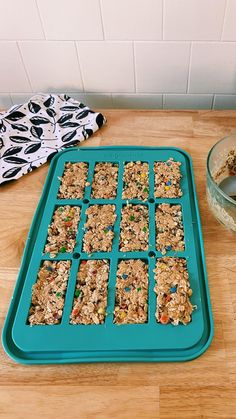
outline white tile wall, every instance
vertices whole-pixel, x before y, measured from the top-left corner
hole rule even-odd
[[[81,68],[84,87],[87,92],[134,92],[134,73],[132,42],[97,42],[78,42],[77,46]]]
[[[0,0],[0,14],[1,18],[0,33],[0,107],[8,108],[13,104],[28,100],[30,96],[39,91],[52,92],[67,92],[96,108],[180,108],[205,108],[236,108],[236,0],[57,0]]]
[[[105,0],[101,0],[103,15],[103,19],[105,39],[118,40],[158,40],[162,39],[162,0]]]
[[[165,0],[164,17],[164,39],[169,40],[219,40],[221,36],[224,14],[226,0]]]
[[[190,45],[187,43],[178,43],[154,42],[150,43],[144,42],[137,42],[135,45],[135,62],[136,68],[137,90],[139,92],[162,93],[162,92],[171,93],[181,93],[186,92],[188,71]]]
[[[43,24],[44,29],[47,39],[58,40],[75,40],[79,39],[84,40],[98,40],[103,39],[102,25],[100,11],[99,0],[41,0],[37,0],[38,5]]]
[[[25,65],[33,90],[34,91],[58,91],[69,90],[70,92],[82,90],[82,84],[80,70],[78,62],[76,48],[74,43],[69,41],[65,42],[57,41],[40,41],[36,42],[32,41],[22,41],[19,44],[22,55]]]

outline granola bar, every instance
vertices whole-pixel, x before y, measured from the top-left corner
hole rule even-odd
[[[66,163],[64,172],[61,181],[60,190],[59,188],[58,198],[63,199],[82,199],[84,195],[84,191],[85,189],[88,172],[88,164],[83,162],[75,163],[71,163]]]
[[[89,253],[102,251],[103,252],[107,252],[111,251],[112,247],[112,243],[114,235],[113,229],[116,218],[115,209],[115,205],[92,205],[86,209],[87,221],[85,224],[85,233],[83,239],[83,250]]]
[[[122,195],[122,199],[136,199],[147,200],[149,193],[149,181],[148,177],[149,169],[148,163],[142,163],[140,160],[135,162],[130,162],[125,165],[123,178],[124,186]]]
[[[186,265],[186,260],[177,258],[165,257],[157,260],[156,267],[154,271],[156,283],[154,290],[157,296],[156,318],[159,323],[166,324],[171,323],[176,326],[180,323],[187,325],[191,320],[191,315],[195,306],[192,305],[189,298],[192,294],[192,289],[190,288],[189,277]]]
[[[94,177],[92,185],[92,192],[91,197],[95,199],[111,199],[116,197],[117,186],[118,172],[118,165],[113,163],[105,162],[95,164]]]
[[[155,187],[154,196],[157,198],[163,197],[170,198],[182,197],[182,192],[180,186],[181,173],[180,170],[181,162],[176,162],[171,157],[168,161],[164,162],[157,162],[154,164],[155,182]]]
[[[182,213],[180,205],[161,204],[157,206],[156,211],[155,220],[156,218],[156,249],[164,254],[168,251],[172,250],[175,251],[184,251],[184,234],[182,222]]]
[[[144,205],[134,205],[128,204],[122,208],[121,216],[122,215],[120,226],[121,227],[120,238],[120,251],[124,252],[129,251],[144,251],[148,250],[149,230],[148,226],[149,218],[148,211],[148,207]]]
[[[77,280],[72,311],[70,318],[70,323],[75,324],[101,324],[105,321],[107,302],[107,292],[109,269],[109,262],[106,260],[82,260],[79,269],[77,276]]]
[[[139,259],[124,260],[119,263],[117,272],[116,289],[116,294],[114,316],[114,323],[118,324],[137,323],[143,323],[147,322],[148,308],[148,265]]]
[[[49,252],[51,257],[55,256],[59,253],[72,252],[75,246],[77,229],[78,223],[80,219],[80,207],[67,205],[65,206],[61,206],[56,209],[54,213],[52,222],[48,229],[48,233],[47,242],[45,246],[45,253]]]
[[[37,282],[33,285],[31,306],[29,311],[28,320],[30,325],[51,325],[60,323],[63,311],[66,292],[70,269],[70,261],[60,261],[58,262],[44,261],[38,273]]]

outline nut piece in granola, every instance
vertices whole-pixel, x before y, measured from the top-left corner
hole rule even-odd
[[[85,232],[83,239],[83,250],[88,253],[97,252],[101,251],[104,252],[110,252],[112,248],[112,242],[114,237],[114,233],[113,229],[116,218],[115,209],[115,205],[92,205],[86,209],[87,221],[84,226]]]
[[[76,238],[77,228],[80,218],[80,207],[76,206],[71,206],[67,205],[65,206],[61,206],[56,209],[53,216],[53,220],[48,229],[48,233],[47,242],[45,246],[45,253],[49,252],[51,257],[55,256],[59,253],[72,252],[75,246]]]
[[[83,162],[73,163],[67,162],[65,166],[64,172],[61,180],[61,184],[59,189],[58,198],[63,199],[82,199],[84,195],[84,191],[85,189],[88,172],[88,164]]]
[[[177,325],[180,323],[187,325],[191,320],[191,315],[194,308],[197,308],[192,305],[189,298],[192,294],[192,289],[190,288],[189,277],[186,265],[186,260],[177,258],[167,257],[157,259],[156,267],[154,271],[156,283],[154,290],[157,295],[157,299],[156,316],[157,322],[164,324],[172,323],[173,325]]]
[[[58,262],[44,261],[38,273],[37,282],[33,285],[31,306],[29,312],[28,321],[30,325],[51,325],[60,323],[63,311],[65,298],[70,269],[70,261],[60,261]]]
[[[120,251],[124,252],[133,251],[144,251],[148,250],[149,232],[149,228],[148,224],[149,222],[148,207],[145,205],[135,205],[129,204],[124,206],[123,206],[121,214],[122,216],[120,225],[121,229],[120,236]]]
[[[136,199],[147,200],[149,193],[149,178],[148,176],[149,172],[149,168],[148,163],[144,163],[140,161],[130,162],[125,165],[123,178],[124,186],[122,195],[122,199]]]
[[[182,213],[180,205],[161,204],[156,207],[156,216],[155,214],[156,222],[156,249],[164,254],[168,251],[184,251],[184,234],[182,222]]]
[[[114,316],[114,323],[119,324],[134,324],[147,322],[148,308],[148,265],[139,259],[124,260],[119,263],[117,272],[116,289],[116,294]]]
[[[93,182],[92,185],[92,192],[91,197],[95,199],[113,199],[116,197],[117,189],[118,170],[118,166],[119,165],[107,162],[102,162],[95,165]]]
[[[164,162],[157,162],[154,164],[155,182],[155,187],[154,196],[157,198],[162,197],[171,198],[182,197],[182,192],[180,186],[181,173],[180,170],[181,162],[176,162],[171,157],[168,161]]]
[[[107,293],[109,269],[109,262],[106,260],[82,260],[78,272],[72,312],[70,318],[70,323],[75,324],[101,324],[105,321],[107,302]]]

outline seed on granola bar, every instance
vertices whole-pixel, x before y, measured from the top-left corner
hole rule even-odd
[[[115,209],[115,205],[92,205],[86,209],[86,213],[87,217],[87,221],[84,226],[86,229],[83,239],[83,250],[88,253],[101,251],[106,252],[111,251],[114,234],[113,228],[116,218]]]
[[[49,252],[51,257],[56,256],[59,252],[63,253],[68,252],[72,252],[75,246],[77,229],[80,218],[80,207],[67,205],[62,207],[59,207],[55,210],[52,221],[48,229],[48,233],[47,242],[45,246],[45,253]],[[68,226],[68,220],[70,221]]]
[[[88,172],[88,164],[83,162],[74,163],[68,162],[65,166],[64,172],[61,181],[61,183],[58,195],[58,198],[63,199],[82,199],[84,195],[84,191],[85,189]]]
[[[184,251],[184,235],[182,221],[182,213],[180,205],[161,204],[157,206],[156,211],[155,220],[156,218],[156,248],[164,254],[168,251],[172,250],[175,251]]]
[[[154,196],[157,198],[163,197],[170,198],[174,198],[182,196],[182,192],[180,186],[181,174],[180,169],[181,163],[173,160],[171,157],[167,162],[154,162],[155,183],[155,187]]]
[[[148,265],[139,259],[122,260],[118,266],[116,284],[116,294],[114,316],[114,323],[119,324],[128,324],[126,323],[134,324],[147,322],[148,304]]]
[[[63,311],[66,292],[70,269],[70,261],[60,261],[58,262],[44,261],[38,273],[37,280],[32,289],[32,295],[31,306],[29,311],[28,320],[30,325],[43,325],[48,324],[48,325],[60,323]]]
[[[95,199],[110,199],[116,197],[117,189],[118,169],[118,165],[113,163],[105,162],[95,164],[93,183],[92,184],[92,192],[91,197]]]
[[[148,226],[149,219],[147,206],[143,205],[134,205],[128,204],[122,208],[121,216],[122,215],[120,226],[121,227],[120,238],[120,251],[124,252],[129,251],[143,251],[148,250],[149,231]]]
[[[186,260],[184,259],[169,257],[165,257],[157,260],[156,267],[154,271],[156,284],[154,290],[157,296],[156,316],[157,322],[164,324],[172,323],[174,325],[181,323],[185,325],[190,322],[193,309],[195,308],[191,303],[189,298],[192,294],[192,289],[190,288],[189,277],[186,265]]]
[[[107,293],[109,270],[109,262],[106,260],[88,260],[85,264],[81,262],[78,272],[72,312],[70,318],[70,323],[75,324],[100,324],[104,323],[106,315],[107,299]]]
[[[123,183],[124,181],[123,188],[122,199],[136,199],[147,200],[149,191],[148,187],[149,183],[148,177],[149,169],[148,163],[142,163],[140,160],[135,162],[129,162],[125,164],[124,170]]]

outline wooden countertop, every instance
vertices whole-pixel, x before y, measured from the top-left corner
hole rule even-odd
[[[205,170],[207,153],[213,144],[222,137],[236,131],[236,111],[126,111],[110,110],[104,112],[108,120],[107,126],[84,143],[85,146],[116,145],[176,146],[184,149],[192,155],[201,215],[211,298],[215,327],[215,334],[212,344],[205,354],[196,360],[184,363],[138,363],[37,366],[25,366],[14,363],[0,348],[0,418],[65,418],[99,419],[110,418],[144,419],[155,418],[168,419],[217,418],[236,419],[236,235],[227,231],[213,218],[207,206],[205,192]],[[0,288],[0,325],[2,326],[16,280],[29,227],[42,189],[49,165],[45,165],[30,174],[1,188],[1,208],[0,229],[1,233]]]

